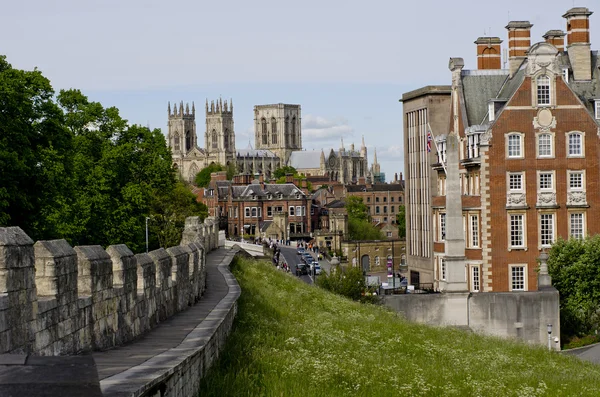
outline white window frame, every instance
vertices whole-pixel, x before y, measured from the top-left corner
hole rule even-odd
[[[257,207],[251,207],[251,213],[253,218],[259,217],[258,216],[258,212]]]
[[[481,267],[478,263],[473,265],[469,265],[470,281],[470,288],[471,292],[480,292],[481,290]]]
[[[539,192],[555,192],[556,188],[555,179],[555,171],[537,171],[537,186]],[[550,185],[548,188],[547,184],[542,184],[544,178],[546,183],[548,180],[548,176]]]
[[[586,237],[586,212],[584,211],[573,211],[568,213],[569,215],[569,237],[570,237],[578,239],[582,239]],[[573,215],[577,215],[581,217],[581,234],[575,235],[573,233]]]
[[[440,280],[446,281],[447,279],[447,270],[446,265],[445,258],[440,256],[439,258],[440,272]]]
[[[290,206],[289,209],[289,216],[295,216],[295,208],[294,206]]]
[[[598,120],[600,120],[600,99],[596,99],[595,102],[595,118]]]
[[[528,271],[527,264],[509,264],[508,282],[510,291],[528,291]],[[515,274],[519,277],[522,277],[522,280],[515,280],[514,278]],[[522,274],[520,275],[515,273],[518,271],[517,269],[521,269]]]
[[[446,220],[447,222],[446,213],[444,212],[440,212],[439,215],[439,230],[440,232],[439,237],[439,241],[445,241],[446,233]]]
[[[524,134],[517,132],[512,132],[505,135],[505,141],[506,159],[524,159]],[[513,137],[518,137],[519,141],[518,149],[518,153],[511,154],[511,138],[515,138]]]
[[[546,74],[540,74],[535,79],[535,91],[536,103],[538,107],[544,107],[551,106],[552,102],[552,80],[550,76]],[[547,87],[542,93],[541,91],[542,87]],[[544,84],[541,84],[542,79],[545,79]]]
[[[566,156],[569,158],[580,158],[585,157],[585,134],[580,131],[572,131],[565,134],[566,142]],[[576,135],[580,135],[580,142],[579,153],[571,153],[571,138]]]
[[[525,173],[521,171],[519,172],[507,172],[507,191],[511,193],[524,193],[525,191]],[[520,187],[513,186],[513,181],[511,181],[512,177],[514,177],[514,182],[516,185],[517,180],[521,179],[520,180]]]
[[[479,248],[479,244],[480,240],[479,235],[479,214],[469,214],[469,234],[470,234],[469,238],[470,248]]]
[[[538,225],[539,229],[539,241],[540,247],[549,247],[555,242],[556,234],[556,214],[548,212],[543,212],[539,214],[539,221]]]
[[[508,235],[508,244],[509,250],[520,249],[527,249],[527,218],[525,212],[510,212],[506,215],[508,215],[507,229]],[[521,227],[521,245],[513,245],[512,232],[513,234],[513,217],[515,217],[516,222],[516,217],[520,217]]]
[[[554,158],[555,149],[554,146],[554,133],[548,132],[544,132],[536,135],[536,153],[538,158]],[[542,154],[541,147],[541,138],[546,136],[549,137],[550,141],[550,146],[549,144],[550,150],[550,154]]]
[[[300,206],[296,206],[296,216],[301,216],[302,214],[302,207]]]
[[[579,191],[586,191],[586,183],[585,170],[567,170],[567,190],[568,192]],[[573,175],[580,175],[581,186],[575,186],[575,187],[571,184]]]

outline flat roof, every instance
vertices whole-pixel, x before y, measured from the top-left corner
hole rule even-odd
[[[451,94],[451,85],[429,85],[412,91],[407,92],[403,94],[401,99],[399,99],[399,102],[403,102],[412,99],[422,96],[429,95],[447,95]]]

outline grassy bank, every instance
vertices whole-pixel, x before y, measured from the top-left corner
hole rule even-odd
[[[600,367],[538,348],[532,348],[519,343],[484,337],[451,329],[434,328],[408,323],[384,308],[356,303],[303,283],[293,277],[276,270],[269,264],[246,260],[236,260],[233,270],[242,288],[237,319],[224,351],[203,381],[200,396],[512,396],[597,396],[600,389]]]

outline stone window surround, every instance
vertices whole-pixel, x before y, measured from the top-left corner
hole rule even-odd
[[[516,132],[510,132],[506,134],[505,135],[505,158],[508,159],[523,159],[524,157],[524,137],[525,137],[524,133],[518,132],[514,131]],[[514,136],[519,136],[519,154],[517,155],[513,155],[511,156],[509,152],[509,142],[511,137],[513,137]]]
[[[538,245],[540,250],[543,248],[549,248],[556,240],[556,234],[557,230],[556,219],[557,219],[555,211],[540,211],[538,214]],[[550,243],[546,244],[542,244],[542,236],[543,232],[542,227],[542,216],[552,215],[549,219],[552,221],[551,230],[547,230],[546,233],[548,233],[550,237]]]
[[[554,103],[552,96],[554,90],[552,88],[552,79],[545,73],[541,73],[535,77],[535,94],[536,98],[535,103],[538,107],[545,107],[550,106]]]
[[[509,171],[508,173],[507,171],[506,184],[506,188],[508,193],[525,193],[526,191],[526,175],[524,171],[514,171],[516,172]],[[512,189],[511,186],[511,176],[520,176],[520,181],[521,187],[517,189],[518,188]],[[515,178],[515,183],[517,179],[519,178]]]
[[[565,139],[566,145],[565,143],[566,157],[569,158],[580,158],[585,157],[585,133],[581,131],[571,131],[565,133]],[[580,153],[578,154],[570,154],[570,135],[580,134]]]
[[[555,156],[555,133],[550,131],[546,131],[544,132],[540,132],[536,133],[536,158],[543,158],[545,159],[550,158],[554,158]],[[540,137],[543,135],[549,135],[550,137],[550,142],[551,154],[549,155],[540,155]]]
[[[568,192],[577,191],[586,191],[586,179],[585,170],[567,170],[567,190]],[[577,174],[581,175],[581,187],[572,187],[571,184],[571,175],[575,175]]]
[[[550,70],[546,69],[541,69],[535,74],[531,76],[531,82],[532,86],[531,95],[531,99],[532,107],[537,108],[543,108],[554,107],[556,104],[556,76]],[[538,100],[538,79],[544,76],[548,78],[549,100],[549,104],[540,104]]]
[[[482,279],[481,275],[482,265],[479,263],[468,263],[469,271],[469,288],[470,292],[481,292],[481,283]]]
[[[587,233],[586,232],[587,223],[586,216],[586,211],[578,210],[569,210],[568,212],[569,232],[569,237],[580,238],[582,239],[586,237]],[[581,236],[576,236],[578,237],[573,236],[572,232],[573,228],[572,224],[573,218],[572,220],[572,215],[581,215]]]
[[[525,262],[524,264],[509,264],[508,283],[509,291],[528,291],[528,266]],[[522,273],[523,281],[522,279],[523,288],[512,288],[517,280],[513,280],[513,268],[522,268]]]
[[[507,235],[508,251],[517,250],[523,250],[527,251],[527,213],[522,210],[508,210],[507,213]],[[511,237],[512,233],[511,216],[521,216],[521,225],[522,245],[517,245],[513,246]]]

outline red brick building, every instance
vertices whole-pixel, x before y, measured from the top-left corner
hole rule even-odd
[[[531,45],[530,31],[532,26],[528,21],[513,21],[508,24],[508,69],[500,69],[501,38],[487,37],[476,40],[479,70],[465,70],[462,58],[451,58],[449,66],[452,74],[451,93],[444,96],[447,106],[439,106],[434,110],[414,107],[414,98],[404,98],[405,159],[421,158],[418,168],[412,163],[406,166],[408,262],[413,257],[431,266],[423,275],[432,275],[435,282],[442,286],[448,270],[444,261],[446,244],[446,172],[446,144],[446,134],[457,134],[460,140],[459,151],[460,193],[463,214],[465,250],[465,280],[470,291],[525,291],[537,289],[537,259],[542,251],[548,249],[557,238],[580,238],[600,232],[600,225],[592,220],[600,215],[599,163],[600,159],[600,64],[596,51],[591,51],[589,36],[589,18],[592,14],[587,8],[577,7],[565,12],[567,31],[551,30],[544,35],[544,41]],[[427,140],[430,129],[436,144],[427,151]],[[428,121],[449,119],[445,129]],[[424,185],[432,191],[426,197],[419,194]],[[429,209],[416,215],[425,201]]]

